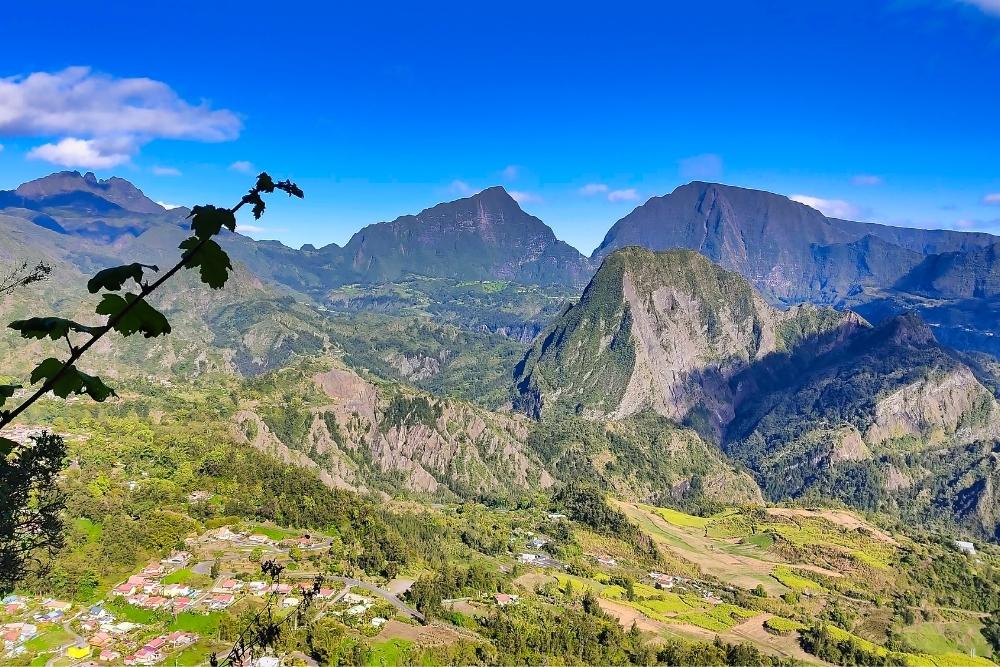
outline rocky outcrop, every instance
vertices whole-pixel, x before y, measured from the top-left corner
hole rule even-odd
[[[316,376],[314,380],[330,400],[330,404],[317,411],[322,416],[314,426],[326,432],[323,447],[316,449],[322,456],[330,447],[381,473],[398,475],[407,490],[429,493],[453,493],[461,496],[506,495],[550,486],[554,480],[534,456],[525,450],[523,444],[527,437],[529,422],[522,417],[488,412],[465,402],[437,399],[389,385],[376,386],[348,369],[336,368]]]
[[[285,462],[315,471],[324,483],[334,488],[342,488],[352,490],[364,490],[363,485],[359,485],[353,467],[347,462],[341,467],[321,466],[304,453],[290,448],[274,435],[259,415],[249,410],[241,410],[234,416],[232,432],[235,440],[252,446],[257,449]]]
[[[996,428],[988,416],[996,410],[996,402],[990,392],[980,384],[969,368],[961,366],[949,371],[931,374],[896,390],[877,401],[873,423],[865,433],[865,441],[877,446],[889,440],[908,436],[925,437],[941,440],[949,437],[954,444],[964,444],[986,436],[996,436]],[[977,411],[982,413],[978,423],[963,424],[963,420]]]

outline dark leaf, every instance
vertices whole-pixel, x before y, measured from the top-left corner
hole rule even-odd
[[[142,333],[146,339],[169,333],[171,328],[165,316],[136,295],[129,293],[123,297],[113,294],[104,294],[102,300],[97,307],[96,313],[114,318],[129,304],[133,304],[128,311],[114,324],[113,328],[124,336],[129,336],[137,332]]]
[[[134,280],[136,284],[140,286],[143,275],[143,269],[149,269],[155,272],[159,270],[157,266],[137,263],[109,268],[101,271],[88,281],[87,287],[90,293],[95,293],[102,289],[116,291],[121,289],[125,282],[130,279]]]
[[[70,331],[93,334],[97,332],[100,328],[83,325],[71,320],[56,317],[36,318],[11,322],[7,327],[21,332],[21,337],[28,338],[43,339],[47,337],[53,340],[57,340],[67,335]]]
[[[189,256],[185,263],[186,268],[199,268],[201,280],[214,289],[222,288],[227,281],[232,267],[230,258],[220,246],[214,240],[208,240],[202,244],[200,248]],[[193,251],[200,243],[196,237],[191,237],[180,244],[180,249],[187,251]]]
[[[18,442],[6,438],[0,437],[0,457],[5,457],[11,453],[16,448],[20,446]]]
[[[21,385],[0,385],[0,406],[4,405],[7,399],[11,398],[17,390],[21,388]]]
[[[225,227],[231,231],[235,231],[236,225],[235,215],[231,209],[225,208],[218,208],[212,205],[195,206],[189,216],[192,220],[191,227],[199,239],[206,239],[216,235]]]
[[[276,186],[273,180],[266,172],[263,172],[258,175],[256,184],[254,190],[260,192],[269,193],[273,192]]]
[[[104,383],[100,377],[90,375],[80,371],[76,371],[82,382],[83,392],[77,393],[86,393],[94,400],[98,402],[104,402],[109,396],[116,395],[115,391]]]
[[[31,374],[30,380],[33,385],[43,379],[47,380],[56,374],[65,364],[57,359],[53,358],[47,358],[38,364]]]
[[[251,190],[248,194],[243,197],[243,202],[248,203],[253,205],[252,212],[255,218],[256,219],[260,219],[265,209],[265,203],[259,192],[255,190]]]
[[[63,370],[64,363],[54,358],[48,358],[39,364],[33,371],[31,375],[32,384],[43,380],[48,381],[59,375],[51,388],[52,393],[61,398],[65,398],[72,394],[86,394],[96,401],[101,402],[116,393],[98,377],[81,372],[74,366],[70,366]]]
[[[290,196],[294,196],[300,199],[304,197],[303,191],[294,183],[289,180],[281,181],[275,184],[275,188],[276,188],[285,192]]]

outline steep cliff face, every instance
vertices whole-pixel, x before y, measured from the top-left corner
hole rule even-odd
[[[523,447],[530,424],[525,418],[488,412],[463,402],[439,399],[406,391],[390,385],[376,386],[348,369],[336,368],[315,376],[315,382],[331,403],[316,410],[308,446],[319,460],[337,461],[346,458],[356,464],[351,481],[355,484],[366,484],[366,474],[374,473],[383,483],[394,478],[406,488],[416,492],[454,494],[466,497],[484,495],[503,496],[551,486],[553,479],[534,455]]]
[[[731,380],[752,365],[812,339],[854,329],[861,322],[855,315],[805,306],[783,311],[772,308],[742,277],[712,264],[706,257],[693,251],[677,250],[658,253],[639,248],[627,248],[609,255],[577,304],[571,307],[535,345],[517,370],[520,406],[537,415],[552,408],[618,420],[648,408],[675,421],[694,420],[717,436],[733,417],[736,398],[742,387],[732,385]]]
[[[961,268],[954,271],[967,273],[964,282],[990,282],[988,266],[972,255],[997,241],[996,236],[941,230],[920,230],[829,218],[813,208],[777,194],[713,183],[691,182],[662,197],[654,197],[614,224],[591,259],[600,260],[616,249],[636,245],[656,250],[683,248],[696,250],[720,265],[747,278],[770,302],[840,304],[869,288],[889,288],[906,277],[931,253],[953,253]],[[950,280],[939,280],[942,287]]]

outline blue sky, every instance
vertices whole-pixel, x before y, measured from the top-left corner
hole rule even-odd
[[[518,194],[524,208],[550,224],[559,236],[589,254],[613,222],[650,197],[697,177],[798,196],[838,215],[895,224],[1000,231],[1000,0],[879,0],[719,2],[692,3],[287,3],[290,15],[254,2],[46,3],[43,11],[21,2],[6,8],[0,61],[0,186],[4,188],[66,166],[130,178],[155,200],[183,204],[235,201],[256,168],[294,179],[306,190],[306,201],[277,204],[252,235],[290,244],[345,242],[356,229],[499,183]]]

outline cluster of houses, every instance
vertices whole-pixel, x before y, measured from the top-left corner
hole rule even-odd
[[[373,598],[351,592],[346,592],[340,601],[350,607],[342,611],[333,611],[332,614],[338,616],[345,616],[356,617],[363,616],[374,606],[375,602]],[[382,626],[387,622],[386,618],[376,616],[369,620],[369,624],[374,627],[378,628]]]
[[[248,534],[239,532],[234,532],[226,525],[205,534],[202,538],[204,540],[215,540],[233,543],[238,545],[255,546],[274,546],[276,542],[263,533],[252,533]]]
[[[166,660],[165,651],[185,647],[197,641],[197,635],[187,632],[176,631],[166,635],[162,635],[148,642],[134,653],[125,657],[124,661],[125,665],[155,665]]]
[[[116,645],[126,641],[127,636],[131,631],[144,627],[139,624],[125,621],[117,622],[114,615],[98,604],[91,607],[85,613],[78,617],[80,633],[88,636],[85,643],[69,647],[66,652],[69,657],[74,658],[88,657],[93,649],[99,649],[98,661],[105,663],[111,663],[120,661],[121,653],[114,649]]]
[[[281,598],[281,605],[286,608],[297,606],[301,600],[299,596],[301,592],[312,588],[311,583],[303,582],[296,584],[283,583],[269,584],[258,580],[246,582],[235,579],[225,579],[212,589],[210,596],[206,599],[206,606],[212,610],[218,610],[225,609],[236,601],[237,597],[241,592],[250,595],[262,596],[274,594]],[[314,595],[317,600],[331,599],[336,592],[332,589],[323,587]]]
[[[718,596],[711,588],[693,579],[652,571],[648,574],[655,587],[667,590],[672,589],[676,586],[681,585],[692,590],[699,595],[702,599],[711,604],[721,604],[722,600]]]
[[[13,622],[0,626],[0,633],[2,633],[3,645],[4,650],[11,655],[18,655],[24,651],[23,644],[38,634],[38,627],[33,624],[25,622]]]
[[[654,571],[649,572],[649,576],[655,586],[662,589],[671,589],[678,581],[678,577]]]
[[[190,608],[201,591],[193,589],[185,584],[177,583],[163,584],[161,580],[164,576],[189,563],[192,557],[189,552],[179,551],[157,563],[151,563],[142,570],[114,588],[111,593],[124,598],[131,605],[147,609],[170,609],[176,612],[184,611]]]

